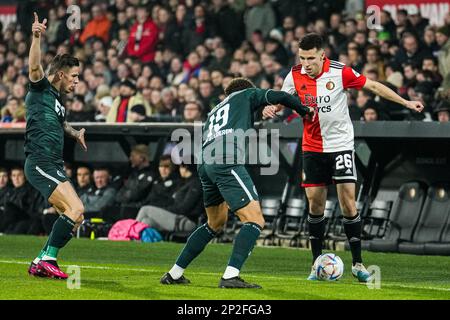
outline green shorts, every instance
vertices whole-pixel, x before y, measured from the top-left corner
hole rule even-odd
[[[63,166],[63,161],[57,161],[38,159],[32,156],[27,156],[25,163],[24,170],[27,181],[43,195],[46,200],[48,199],[55,189],[59,184],[69,180],[65,173]]]
[[[252,200],[259,201],[258,193],[252,180],[246,169],[243,165],[225,165],[213,164],[209,165],[205,164],[198,165],[198,174],[202,184],[203,192],[203,199],[205,207],[215,206],[225,201],[233,212],[235,212],[244,207]]]

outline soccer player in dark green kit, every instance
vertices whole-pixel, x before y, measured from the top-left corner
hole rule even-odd
[[[29,91],[25,100],[27,110],[25,144],[24,148],[26,157],[25,166],[25,173],[28,180],[61,215],[54,224],[47,242],[37,257],[31,264],[28,271],[30,275],[60,279],[66,279],[68,275],[61,271],[56,261],[58,252],[71,239],[72,234],[83,220],[84,207],[73,187],[63,168],[63,155],[64,133],[77,140],[85,151],[87,150],[84,137],[85,128],[78,131],[72,128],[65,120],[65,110],[61,96],[73,92],[79,80],[80,67],[77,59],[67,54],[55,56],[51,63],[48,77],[45,76],[41,62],[40,38],[46,29],[46,19],[40,24],[37,14],[34,12],[34,22],[32,26],[33,37],[29,55]]]
[[[202,152],[202,162],[198,166],[198,174],[202,184],[203,192],[203,199],[206,210],[208,221],[193,232],[171,270],[163,275],[160,281],[163,284],[186,284],[191,283],[183,274],[188,265],[201,253],[206,246],[223,227],[227,220],[228,214],[228,208],[237,215],[243,224],[235,239],[231,256],[226,269],[219,283],[219,288],[261,288],[260,285],[248,283],[239,276],[240,270],[251,252],[265,223],[261,210],[256,189],[244,165],[238,159],[240,146],[233,139],[226,139],[239,131],[244,133],[254,127],[254,113],[257,109],[266,105],[281,104],[294,110],[302,116],[312,116],[314,110],[303,106],[298,98],[280,91],[258,89],[246,78],[234,78],[225,90],[226,98],[210,112],[203,131]],[[214,153],[213,159],[208,157]]]

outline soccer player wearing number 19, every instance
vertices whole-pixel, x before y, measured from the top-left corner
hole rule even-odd
[[[46,19],[40,24],[37,14],[34,13],[35,20],[32,26],[33,37],[29,57],[29,89],[25,101],[27,108],[25,142],[24,146],[26,158],[24,169],[27,179],[61,215],[55,222],[47,242],[39,254],[32,262],[28,271],[30,275],[50,278],[63,279],[67,278],[67,274],[61,271],[56,261],[59,250],[67,244],[72,237],[72,233],[83,220],[84,208],[63,168],[63,155],[64,133],[77,140],[82,147],[87,150],[84,138],[84,128],[79,131],[72,128],[65,120],[65,109],[60,95],[72,93],[77,83],[80,70],[78,60],[68,54],[58,55],[51,61],[48,79],[45,75],[41,63],[40,36],[46,31]]]
[[[321,253],[325,227],[324,212],[327,195],[327,186],[332,182],[336,184],[339,201],[343,217],[344,229],[349,242],[353,260],[352,273],[360,282],[370,282],[370,275],[362,264],[361,249],[361,219],[356,209],[355,198],[356,169],[354,159],[354,136],[352,123],[349,114],[345,89],[354,88],[359,90],[364,88],[384,98],[395,102],[417,112],[421,112],[424,107],[419,101],[408,101],[402,98],[392,90],[380,83],[369,79],[341,63],[330,60],[325,56],[323,42],[320,35],[312,33],[303,37],[299,44],[299,52],[300,64],[293,67],[285,79],[281,90],[298,96],[304,105],[315,109],[315,116],[311,119],[303,119],[304,124],[302,145],[303,153],[303,164],[302,185],[305,189],[309,204],[309,215],[308,219],[313,263]],[[263,117],[273,117],[278,108],[274,106],[267,106],[263,112]],[[308,280],[316,280],[315,273],[312,269]]]
[[[254,121],[253,113],[259,108],[269,104],[281,104],[294,110],[302,116],[312,115],[312,109],[303,106],[298,98],[284,92],[279,91],[258,89],[246,78],[237,78],[232,80],[225,90],[226,98],[210,112],[204,128],[203,137],[202,156],[205,162],[198,165],[198,174],[202,184],[204,204],[208,218],[208,222],[201,226],[192,233],[172,269],[161,278],[160,283],[165,284],[186,284],[190,282],[183,275],[184,271],[191,262],[202,252],[205,247],[222,228],[227,221],[228,213],[228,208],[237,215],[243,224],[235,239],[231,256],[226,269],[219,283],[219,288],[260,288],[259,285],[245,282],[239,275],[241,268],[251,252],[264,226],[264,220],[261,210],[256,189],[244,165],[238,163],[235,157],[238,146],[234,139],[226,139],[227,135],[231,135],[238,130],[245,132],[253,127]],[[215,162],[208,158],[208,149],[223,150],[225,152],[216,152],[214,158]]]

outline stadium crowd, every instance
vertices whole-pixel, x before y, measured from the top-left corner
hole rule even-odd
[[[41,20],[48,19],[47,28],[42,43],[44,69],[56,54],[72,53],[82,62],[82,73],[74,95],[66,98],[67,120],[75,122],[107,122],[114,123],[160,121],[169,122],[191,122],[204,120],[213,106],[224,97],[223,89],[234,76],[249,77],[258,87],[281,89],[284,78],[297,61],[298,41],[309,32],[321,33],[327,44],[326,53],[331,59],[341,61],[371,79],[381,81],[407,99],[422,101],[426,108],[424,113],[414,113],[363,90],[348,91],[351,120],[371,121],[385,120],[450,121],[450,12],[445,16],[445,25],[433,26],[416,11],[399,10],[395,21],[387,11],[381,11],[381,28],[368,28],[364,12],[352,11],[348,1],[242,0],[214,0],[208,1],[186,0],[147,1],[135,0],[100,1],[82,0],[77,2],[81,10],[81,28],[69,30],[67,21],[74,18],[66,9],[73,1],[19,1],[17,11],[17,22],[0,27],[0,102],[2,123],[24,122],[26,113],[24,102],[28,81],[28,55],[30,42],[32,14],[36,10]],[[159,173],[149,171],[149,152],[145,146],[137,146],[130,155],[131,173],[127,180],[115,182],[108,169],[103,167],[93,169],[86,165],[78,165],[73,179],[87,212],[108,212],[111,220],[139,216],[144,221],[157,218],[148,216],[146,206],[155,206],[179,216],[173,229],[191,228],[203,209],[198,208],[200,193],[189,195],[198,200],[194,204],[187,196],[187,191],[199,188],[194,169],[182,166],[178,173],[168,157],[160,159]],[[48,233],[56,216],[54,208],[46,208],[45,202],[28,187],[21,167],[0,170],[0,232],[41,234]],[[286,111],[278,121],[293,121],[297,116]]]

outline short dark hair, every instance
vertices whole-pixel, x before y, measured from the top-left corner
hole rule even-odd
[[[254,88],[255,86],[249,79],[241,77],[239,77],[231,80],[231,81],[228,85],[224,90],[224,91],[227,96],[234,92],[250,88]]]
[[[71,68],[75,66],[79,66],[79,60],[75,57],[72,56],[68,54],[59,54],[54,57],[50,64],[50,66],[49,75],[50,75],[54,74],[62,69],[69,68]]]
[[[104,166],[96,166],[93,171],[105,171],[109,174],[111,174],[110,169],[108,167]]]
[[[310,33],[306,35],[299,41],[299,48],[303,50],[310,50],[315,48],[318,49],[323,49],[324,47],[324,42],[322,38],[319,34],[315,33]]]
[[[5,173],[9,174],[8,170],[6,168],[2,167],[0,167],[0,173]]]

